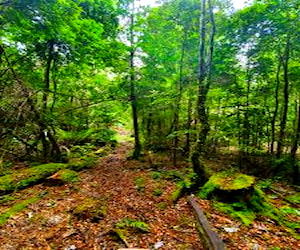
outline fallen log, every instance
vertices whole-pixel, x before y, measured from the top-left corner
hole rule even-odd
[[[204,243],[209,250],[223,250],[225,249],[225,245],[216,232],[214,232],[206,217],[193,196],[189,196],[188,199],[189,204],[191,205],[197,218],[199,225],[198,229],[204,242]]]

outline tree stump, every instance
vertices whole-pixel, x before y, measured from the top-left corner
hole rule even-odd
[[[199,194],[200,198],[207,199],[214,197],[218,200],[223,201],[230,202],[234,202],[245,201],[251,198],[254,189],[255,177],[247,175],[240,173],[234,173],[227,171],[212,175],[206,183],[201,189]]]

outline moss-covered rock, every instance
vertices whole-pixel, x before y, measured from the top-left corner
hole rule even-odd
[[[66,183],[72,183],[77,182],[79,181],[79,177],[78,173],[72,170],[66,169],[64,169],[57,172],[57,178],[61,180]]]
[[[29,186],[40,182],[49,176],[62,169],[66,168],[67,166],[66,164],[58,163],[48,163],[50,164],[45,164],[36,166],[18,171],[12,174],[7,175],[0,177],[0,194],[5,194],[5,193],[24,188]]]
[[[47,182],[45,182],[49,185],[58,186],[60,185],[74,183],[79,181],[79,177],[78,173],[72,170],[67,169],[63,169],[61,170],[60,170],[53,175],[47,178]]]
[[[75,171],[79,171],[88,168],[90,168],[95,165],[97,158],[98,157],[83,157],[79,158],[73,158],[69,160],[67,169],[68,168]]]
[[[74,215],[80,219],[87,219],[93,222],[97,222],[103,218],[106,214],[107,210],[107,208],[103,200],[101,199],[87,198],[84,200],[76,207],[74,209],[72,212]]]

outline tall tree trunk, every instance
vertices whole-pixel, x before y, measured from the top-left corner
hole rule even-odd
[[[174,126],[174,133],[175,131],[173,150],[173,163],[175,167],[177,164],[177,156],[179,140],[178,132],[179,130],[179,114],[181,103],[183,87],[183,66],[185,54],[186,41],[187,33],[186,29],[184,29],[184,35],[181,48],[181,53],[179,65],[179,73],[178,90],[178,94],[175,103],[174,122],[173,120]]]
[[[247,84],[246,103],[246,108],[244,116],[243,133],[243,146],[242,153],[244,157],[247,156],[249,150],[250,142],[250,130],[249,111],[249,107],[250,103],[249,98],[250,93],[251,83],[250,69],[248,69],[247,76]]]
[[[290,44],[289,37],[286,46],[284,55],[282,59],[283,68],[284,76],[284,94],[283,92],[284,98],[283,111],[281,120],[280,125],[280,131],[278,141],[277,153],[276,155],[279,159],[282,153],[282,149],[284,140],[285,130],[286,125],[288,108],[289,100],[289,79],[288,75],[289,67],[290,47]]]
[[[133,0],[132,5],[132,12],[130,18],[130,46],[131,44],[130,51],[130,99],[131,103],[132,113],[134,132],[134,140],[135,140],[133,157],[134,159],[138,159],[140,155],[141,151],[141,147],[139,135],[139,126],[138,122],[137,105],[136,92],[135,87],[136,89],[135,82],[135,74],[134,59],[135,55],[134,40],[134,24],[135,20],[134,19],[135,5]]]
[[[290,152],[291,158],[291,163],[293,167],[293,183],[296,185],[300,184],[299,183],[299,169],[296,160],[296,154],[300,137],[300,98],[298,98],[298,107],[297,122],[296,132],[295,135],[292,148],[291,149],[291,154]]]
[[[279,60],[276,75],[276,80],[275,97],[275,108],[273,114],[273,116],[271,122],[271,146],[270,151],[272,155],[274,152],[275,134],[276,130],[275,129],[276,120],[278,112],[279,104],[279,94],[280,78],[280,74],[282,62],[281,61],[279,56]]]
[[[51,107],[51,112],[53,112],[54,107],[55,107],[57,95],[57,70],[58,70],[57,66],[57,62],[54,57],[53,62],[53,73],[54,71],[53,76],[53,99]]]
[[[208,0],[210,18],[210,22],[212,26],[210,37],[210,41],[207,58],[207,64],[206,61],[206,49],[207,25],[206,25],[208,21],[206,15],[206,0],[202,0],[201,5],[200,28],[200,44],[199,51],[198,84],[197,116],[200,123],[200,127],[198,131],[196,143],[193,150],[191,154],[191,158],[192,164],[194,171],[197,175],[197,184],[200,185],[205,182],[207,177],[204,169],[203,160],[203,154],[205,151],[206,138],[210,130],[208,119],[208,115],[206,105],[206,100],[210,85],[210,80],[212,61],[215,30],[215,24],[214,20],[213,11],[210,0]]]
[[[45,112],[47,108],[48,98],[49,91],[50,87],[50,77],[51,67],[53,59],[53,50],[54,44],[51,40],[47,42],[48,55],[47,59],[46,66],[44,74],[44,84],[43,101],[43,111]]]
[[[186,128],[187,130],[186,136],[185,147],[184,151],[186,155],[189,155],[190,151],[191,134],[190,129],[191,131],[192,114],[192,95],[190,94],[188,98],[187,116]]]

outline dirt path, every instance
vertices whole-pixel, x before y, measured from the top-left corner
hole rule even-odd
[[[192,249],[202,249],[196,229],[195,220],[191,209],[186,200],[182,199],[174,206],[170,200],[171,193],[176,188],[173,181],[153,175],[153,170],[149,169],[146,163],[126,159],[131,148],[129,143],[122,143],[111,154],[101,159],[96,167],[80,173],[80,182],[74,185],[48,187],[42,184],[13,194],[16,199],[27,199],[41,193],[45,194],[43,198],[30,206],[10,219],[6,225],[0,228],[0,249],[6,250],[13,249],[105,249],[112,250],[126,246],[124,242],[110,233],[115,224],[127,218],[147,223],[150,228],[150,233],[130,233],[126,239],[127,247],[152,248],[156,245],[160,249],[181,249],[185,250]],[[101,199],[105,205],[107,212],[103,218],[94,222],[86,218],[79,218],[73,215],[72,211],[87,199]],[[17,201],[12,201],[4,205],[8,207]]]

